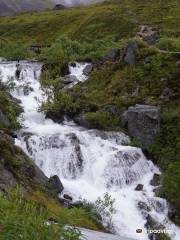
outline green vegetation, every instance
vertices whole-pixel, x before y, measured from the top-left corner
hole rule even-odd
[[[159,41],[157,45],[160,49],[168,51],[180,52],[180,38],[174,38],[176,37],[170,38],[169,38],[163,37],[165,38],[161,38]]]
[[[5,126],[3,123],[0,123],[0,129],[8,128],[11,129],[18,129],[20,126],[17,120],[17,116],[19,115],[22,110],[21,108],[13,99],[8,93],[3,90],[0,90],[0,109],[5,116],[7,117],[7,121],[11,123]]]
[[[52,239],[57,240],[61,239],[64,240],[78,240],[80,236],[80,232],[74,228],[66,227],[62,223],[62,214],[60,219],[57,224],[52,223],[54,222],[49,222],[48,218],[49,216],[49,210],[40,205],[34,203],[29,201],[25,200],[23,196],[19,190],[16,190],[9,192],[8,196],[4,196],[0,193],[0,207],[1,205],[0,214],[0,238],[3,240],[12,239],[17,240],[21,239],[34,240],[48,240]]]
[[[179,102],[173,105],[171,104],[167,105],[162,114],[162,123],[161,132],[154,144],[153,144],[149,150],[156,158],[157,162],[161,167],[164,173],[162,178],[163,184],[159,195],[169,200],[172,204],[172,205],[176,210],[176,212],[172,218],[179,226],[180,224],[180,187],[179,189],[180,183],[180,161],[179,163],[180,156],[180,137],[179,139],[180,131],[179,125],[180,119],[180,115]]]
[[[117,128],[116,130],[119,130],[120,123],[120,119],[112,114],[111,114],[107,112],[89,112],[85,114],[85,119],[88,121],[92,128],[107,130],[115,130],[115,128]]]

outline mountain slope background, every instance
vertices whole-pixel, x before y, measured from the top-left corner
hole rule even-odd
[[[85,4],[91,2],[91,0],[49,0],[0,0],[0,16],[12,15],[17,14],[22,12],[33,11],[40,11],[44,10],[51,9],[57,4],[62,4],[68,7],[71,6],[73,6],[81,4]]]

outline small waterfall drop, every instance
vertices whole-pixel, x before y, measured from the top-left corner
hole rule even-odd
[[[42,63],[23,61],[19,63],[15,62],[1,62],[0,64],[0,77],[5,82],[13,78],[16,84],[16,88],[12,91],[12,95],[20,100],[24,111],[19,118],[22,128],[19,133],[19,136],[16,142],[28,155],[34,159],[36,163],[48,177],[55,175],[59,176],[65,188],[65,193],[70,194],[74,200],[84,199],[93,202],[99,197],[101,197],[107,192],[116,200],[115,203],[116,212],[113,217],[114,230],[117,234],[135,239],[147,240],[148,236],[144,226],[146,222],[146,218],[149,214],[164,225],[171,230],[170,234],[174,240],[178,240],[180,236],[179,229],[167,219],[167,206],[166,201],[155,196],[153,191],[154,187],[149,184],[154,174],[159,172],[158,168],[150,161],[146,159],[141,150],[141,149],[129,146],[129,138],[124,133],[118,132],[107,132],[95,130],[88,130],[78,126],[71,122],[65,122],[61,124],[54,123],[51,119],[46,119],[44,114],[38,111],[39,105],[46,97],[40,86],[39,79],[41,73]],[[86,64],[81,64],[77,63],[76,66],[70,68],[71,74],[75,76],[80,81],[86,81],[83,71]],[[136,184],[143,184],[143,191],[135,191]],[[143,229],[142,234],[136,233],[136,229]],[[148,206],[148,212],[146,208],[138,207],[141,205]],[[17,68],[20,68],[19,75],[17,77]]]

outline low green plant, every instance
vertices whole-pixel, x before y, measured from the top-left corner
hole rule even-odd
[[[19,189],[14,189],[16,190],[11,190],[7,196],[0,195],[0,239],[3,240],[11,239],[16,240],[24,239],[29,240],[48,240],[52,239],[57,240],[78,240],[81,235],[79,231],[74,228],[66,226],[62,224],[58,221],[57,223],[49,222],[48,218],[49,214],[47,209],[40,205],[31,202],[26,200]]]
[[[0,44],[0,56],[6,59],[11,60],[22,60],[30,58],[33,58],[34,55],[33,54],[30,50],[29,47],[30,49],[29,45],[21,42],[15,42],[7,41],[9,42],[4,42]]]
[[[88,112],[85,114],[85,118],[90,124],[92,128],[102,129],[107,130],[111,130],[117,128],[119,128],[120,124],[120,119],[112,114],[107,112],[102,112],[99,111],[95,112]]]
[[[115,202],[115,198],[114,200],[108,193],[105,193],[102,198],[100,197],[98,197],[98,198],[94,203],[88,202],[85,200],[83,202],[83,207],[91,216],[95,221],[100,223],[104,225],[107,228],[105,229],[111,231],[113,230],[113,226],[112,219],[114,213],[115,215],[116,211],[116,210],[114,206]]]
[[[173,37],[163,37],[162,39],[161,37],[157,45],[157,47],[158,47],[163,50],[175,52],[180,52],[180,39],[176,37],[177,38]]]

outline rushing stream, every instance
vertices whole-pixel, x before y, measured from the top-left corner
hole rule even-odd
[[[158,221],[162,223],[170,233],[173,240],[180,240],[180,233],[178,228],[167,219],[167,206],[166,201],[154,196],[153,187],[149,183],[155,173],[159,173],[158,169],[151,161],[147,160],[139,148],[128,146],[129,138],[125,134],[116,132],[104,132],[96,130],[88,130],[78,126],[71,122],[65,122],[62,124],[58,124],[49,119],[46,119],[44,114],[38,111],[41,102],[47,99],[42,89],[38,80],[41,72],[42,63],[30,62],[22,61],[18,67],[21,69],[19,78],[17,78],[17,62],[0,62],[0,75],[3,81],[6,82],[13,78],[16,84],[16,89],[12,92],[13,96],[21,100],[24,111],[18,119],[22,125],[16,144],[20,146],[28,155],[34,159],[36,163],[48,177],[54,175],[58,175],[62,182],[65,188],[64,192],[73,197],[73,200],[85,199],[94,202],[99,196],[101,197],[107,192],[116,199],[115,204],[116,212],[113,216],[113,223],[116,234],[134,239],[140,239],[147,240],[148,236],[144,226],[146,222],[146,218],[149,214]],[[82,74],[85,64],[78,64],[74,67],[70,68],[71,74],[76,76],[79,81],[85,81],[86,77]],[[137,184],[144,184],[143,191],[135,191]],[[143,233],[136,233],[136,229],[143,229]]]

